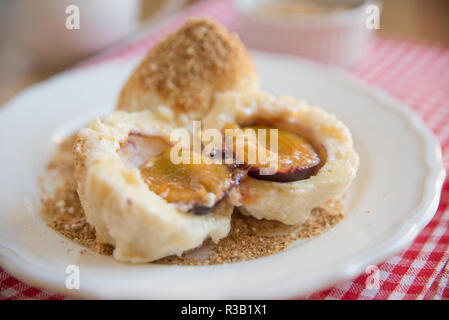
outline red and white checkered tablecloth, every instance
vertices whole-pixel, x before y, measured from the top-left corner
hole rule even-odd
[[[389,38],[379,37],[373,41],[371,49],[362,62],[348,71],[372,85],[383,88],[393,96],[410,106],[420,116],[439,139],[443,148],[443,155],[446,169],[449,169],[449,49],[428,44],[418,43]],[[365,288],[366,275],[362,275],[355,279],[341,283],[331,288],[309,295],[308,299],[449,299],[449,179],[444,185],[438,210],[435,216],[409,247],[379,265],[380,275],[380,286],[378,290]],[[200,3],[184,11],[175,19],[167,22],[157,30],[140,37],[131,43],[89,60],[81,65],[87,68],[112,59],[121,59],[142,54],[159,41],[168,33],[179,27],[187,16],[207,16],[215,18],[231,30],[235,28],[236,14],[229,0],[213,0]],[[63,296],[32,287],[14,278],[0,268],[0,299],[65,299]]]

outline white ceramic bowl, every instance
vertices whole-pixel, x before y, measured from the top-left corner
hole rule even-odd
[[[343,67],[348,67],[358,62],[368,48],[368,42],[374,31],[366,28],[365,23],[368,16],[366,8],[374,3],[371,1],[357,0],[342,2],[347,3],[354,3],[354,7],[346,10],[315,14],[305,14],[297,15],[291,14],[282,16],[274,14],[265,14],[258,12],[255,8],[274,2],[267,0],[235,0],[235,6],[239,15],[239,33],[244,43],[251,48],[267,51],[299,55],[323,63]]]
[[[138,26],[138,16],[140,5],[140,0],[98,0],[94,1],[84,0],[57,0],[35,1],[16,0],[10,8],[13,18],[8,25],[17,42],[35,63],[43,67],[59,67],[73,62],[109,47],[121,40]],[[66,21],[74,12],[70,10],[66,12],[67,8],[72,5],[79,7],[79,29],[68,30],[66,26]]]

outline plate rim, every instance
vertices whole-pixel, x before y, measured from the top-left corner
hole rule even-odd
[[[437,210],[446,173],[442,158],[441,146],[437,138],[413,109],[397,99],[392,97],[383,89],[371,85],[362,79],[356,77],[343,70],[334,67],[321,65],[315,62],[295,56],[284,54],[276,54],[251,50],[252,54],[274,58],[291,60],[308,68],[317,69],[330,80],[351,88],[380,102],[382,107],[398,113],[415,133],[422,138],[425,149],[425,161],[427,168],[420,202],[410,213],[407,218],[395,232],[380,242],[367,253],[359,254],[338,265],[338,267],[326,272],[326,276],[321,276],[313,285],[298,287],[298,280],[289,278],[288,281],[280,280],[276,290],[271,289],[261,298],[288,298],[302,296],[307,294],[355,277],[361,273],[367,265],[378,264],[401,250],[411,243],[422,229],[430,222]],[[7,273],[36,287],[47,289],[72,297],[95,298],[102,298],[102,296],[85,290],[69,291],[61,283],[47,280],[45,283],[36,279],[28,267],[32,265],[16,253],[0,244],[0,265]],[[20,92],[6,103],[0,110],[0,116],[9,111],[17,99],[26,94],[61,78],[67,77],[74,73],[82,72],[84,68],[70,69],[56,75],[45,81],[35,84]],[[127,62],[126,57],[101,63],[94,67]]]

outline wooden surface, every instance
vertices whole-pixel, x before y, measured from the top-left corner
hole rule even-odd
[[[449,0],[384,0],[383,5],[381,19],[381,34],[394,34],[403,37],[420,40],[435,42],[445,46],[449,46]]]
[[[449,46],[449,0],[384,0],[379,33],[387,35],[394,35],[411,39],[429,41],[437,43],[445,46]],[[6,101],[16,93],[22,89],[36,82],[41,81],[62,70],[68,66],[58,68],[53,70],[40,68],[37,66],[30,66],[25,71],[23,66],[17,66],[14,64],[16,53],[7,51],[11,49],[4,44],[0,49],[0,96],[0,105]],[[141,19],[151,16],[163,0],[143,0]],[[10,39],[9,43],[14,40]],[[20,67],[20,71],[16,68]],[[195,2],[191,0],[188,2]]]

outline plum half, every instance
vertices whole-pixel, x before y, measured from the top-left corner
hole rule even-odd
[[[236,175],[225,165],[213,163],[209,164],[204,163],[198,164],[191,163],[187,164],[180,163],[176,164],[170,160],[171,147],[158,156],[150,158],[140,169],[141,174],[149,189],[170,203],[175,203],[180,209],[198,214],[206,214],[223,199],[229,190],[238,183],[240,176]],[[190,159],[193,159],[193,155],[190,151]]]
[[[256,125],[252,126],[247,126],[242,128],[244,131],[250,129],[254,130],[258,134],[258,129],[266,129],[266,140],[264,146],[259,146],[270,150],[270,137],[271,129],[277,129],[278,136],[277,167],[276,171],[271,174],[264,174],[264,169],[269,167],[269,163],[263,164],[258,161],[255,163],[246,163],[248,170],[248,175],[256,179],[280,182],[288,182],[306,179],[315,174],[320,166],[321,160],[319,155],[315,150],[311,143],[301,136],[295,133],[285,130],[266,125]],[[245,154],[245,162],[249,159]]]

